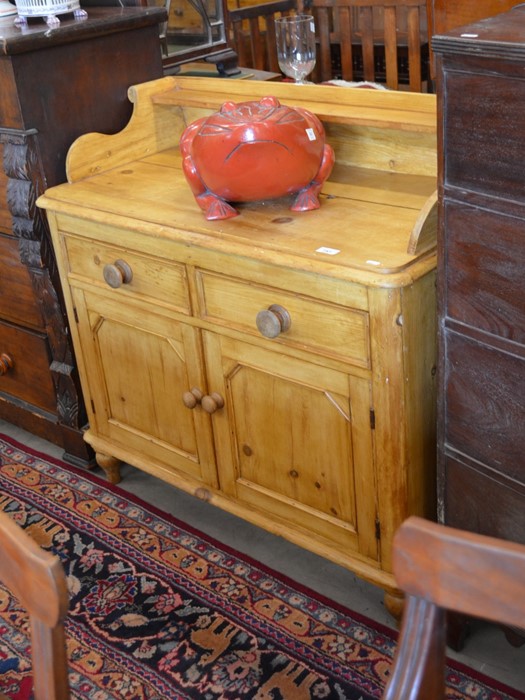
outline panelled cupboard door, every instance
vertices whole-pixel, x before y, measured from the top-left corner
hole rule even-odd
[[[187,474],[213,487],[217,485],[210,419],[205,412],[186,409],[182,400],[182,395],[193,387],[204,386],[202,371],[202,356],[198,332],[190,326],[137,305],[127,298],[126,303],[109,295],[72,288],[72,294],[78,317],[78,326],[93,413],[90,417],[97,434],[138,454],[149,454],[151,458]]]
[[[224,492],[252,507],[278,518],[296,529],[301,528],[331,545],[377,561],[378,549],[375,534],[376,506],[370,418],[370,385],[367,379],[350,376],[345,372],[290,357],[205,330],[203,337],[210,391],[217,391],[224,398],[224,408],[212,416],[216,444],[220,485]]]

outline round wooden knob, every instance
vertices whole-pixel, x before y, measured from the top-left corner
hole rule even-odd
[[[13,366],[13,361],[11,357],[5,353],[0,353],[0,375],[5,375]]]
[[[214,392],[209,395],[205,395],[202,399],[201,404],[202,408],[209,414],[213,414],[219,409],[223,408],[224,404],[224,400],[221,395],[216,392]]]
[[[269,338],[276,338],[280,333],[288,331],[291,326],[291,316],[285,308],[279,305],[275,304],[268,307],[268,309],[260,311],[256,317],[256,324],[258,329],[263,336]]]
[[[203,393],[198,388],[194,387],[190,391],[184,392],[182,398],[184,405],[188,408],[192,409],[196,407],[201,401],[203,397]]]
[[[107,264],[104,266],[103,273],[104,279],[109,286],[113,288],[118,288],[125,284],[132,282],[133,274],[131,267],[123,260],[119,259],[112,264]]]

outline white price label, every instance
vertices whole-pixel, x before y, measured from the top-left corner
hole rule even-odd
[[[338,249],[331,248],[329,247],[324,247],[324,246],[319,248],[314,252],[316,252],[328,255],[336,255],[342,252]]]

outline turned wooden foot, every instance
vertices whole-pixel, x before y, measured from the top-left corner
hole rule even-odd
[[[506,638],[509,643],[513,646],[518,648],[525,644],[525,631],[522,629],[511,627],[504,626],[503,629]]]
[[[384,595],[384,600],[385,608],[394,619],[398,627],[403,613],[404,601],[404,594],[400,591],[386,591]]]
[[[113,484],[119,483],[121,479],[120,474],[120,469],[121,461],[109,455],[97,452],[96,457],[97,464],[103,469],[109,482]]]
[[[447,644],[453,651],[460,652],[463,648],[466,640],[470,632],[471,622],[469,618],[463,614],[447,611]]]

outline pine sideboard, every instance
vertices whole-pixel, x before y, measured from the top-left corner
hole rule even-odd
[[[63,447],[65,460],[85,464],[93,458],[82,438],[87,419],[53,251],[45,219],[35,205],[35,200],[47,187],[66,181],[65,162],[68,149],[79,135],[94,130],[114,132],[123,128],[132,114],[126,91],[131,84],[161,77],[162,69],[158,31],[166,10],[158,8],[90,8],[86,20],[62,19],[59,27],[51,28],[42,20],[32,19],[26,27],[17,28],[11,16],[0,23],[0,417]]]
[[[329,87],[180,77],[168,77],[129,88],[135,111],[127,127],[117,135],[88,134],[77,140],[68,154],[68,183],[49,190],[39,200],[49,219],[91,425],[85,436],[111,480],[118,480],[119,463],[123,460],[264,528],[347,567],[385,589],[389,610],[398,613],[399,599],[391,571],[391,540],[396,529],[408,514],[435,515],[435,421],[436,117],[434,96]],[[178,143],[184,127],[195,119],[216,110],[227,99],[239,102],[263,97],[269,91],[285,104],[305,107],[320,116],[336,155],[336,166],[321,195],[320,210],[293,214],[288,199],[239,205],[240,215],[227,221],[206,221],[182,174]],[[261,334],[255,320],[260,311],[271,316],[275,304],[287,311],[292,324],[270,339]]]

